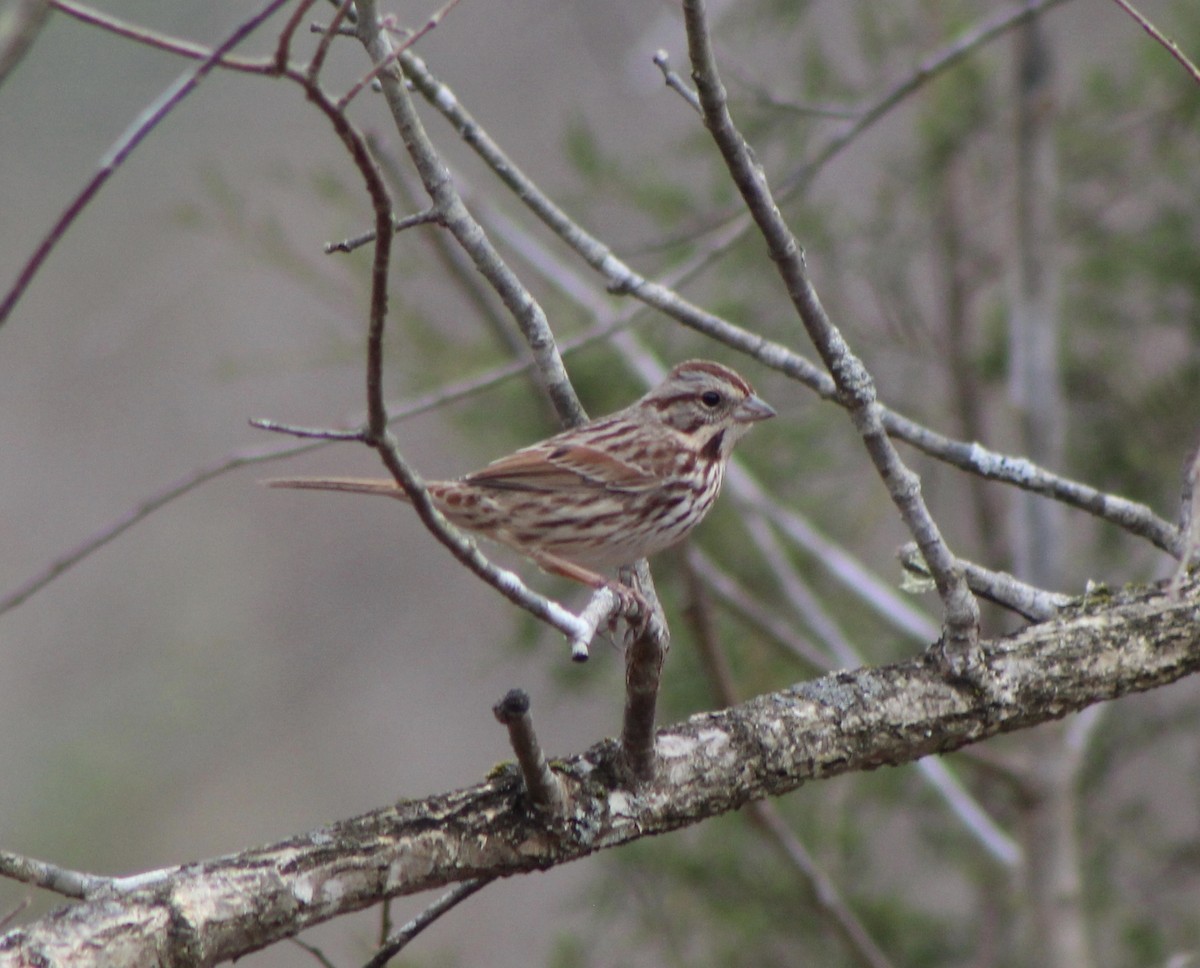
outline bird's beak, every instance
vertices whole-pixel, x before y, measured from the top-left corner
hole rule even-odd
[[[735,419],[740,422],[749,423],[760,421],[776,416],[776,410],[756,395],[752,394],[738,406],[734,413]]]

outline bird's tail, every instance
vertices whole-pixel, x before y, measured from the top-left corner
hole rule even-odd
[[[259,482],[266,486],[274,488],[306,489],[380,495],[391,497],[403,501],[409,500],[406,493],[394,480],[341,477],[333,478],[301,477],[299,478],[279,478],[269,479]]]

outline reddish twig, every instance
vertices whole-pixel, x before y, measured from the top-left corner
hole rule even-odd
[[[379,76],[380,72],[396,62],[402,53],[412,47],[416,42],[434,29],[459,0],[448,0],[445,4],[431,15],[424,25],[412,33],[393,49],[390,54],[378,63],[346,92],[338,102],[338,106],[343,109],[360,93],[362,89]]]
[[[46,259],[98,192],[142,141],[175,109],[222,60],[224,56],[289,0],[269,0],[260,12],[243,22],[220,44],[211,51],[194,70],[182,76],[149,105],[120,137],[101,160],[95,174],[69,204],[19,272],[16,280],[0,302],[0,327],[4,324]]]
[[[1113,0],[1137,22],[1148,35],[1158,43],[1189,72],[1193,80],[1200,84],[1200,70],[1180,49],[1176,43],[1168,38],[1128,0]]]

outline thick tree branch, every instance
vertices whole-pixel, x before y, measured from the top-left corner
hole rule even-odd
[[[62,966],[98,964],[99,951],[109,964],[175,966],[209,964],[253,951],[335,916],[372,905],[383,897],[415,893],[459,881],[544,869],[644,837],[689,825],[758,799],[790,792],[809,780],[906,763],[1062,717],[1097,702],[1166,685],[1200,670],[1200,589],[1190,581],[1177,600],[1158,587],[1113,595],[1096,592],[1050,621],[981,645],[987,690],[958,690],[923,657],[883,667],[831,674],[718,712],[702,713],[658,732],[656,777],[633,791],[620,783],[618,744],[608,741],[555,766],[576,808],[566,826],[551,828],[529,807],[519,775],[510,771],[469,789],[403,803],[241,854],[190,864],[99,895],[0,937],[0,964],[52,963]]]

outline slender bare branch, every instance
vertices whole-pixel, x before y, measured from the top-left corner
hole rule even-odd
[[[995,604],[1015,612],[1030,621],[1043,621],[1051,617],[1071,600],[1069,596],[1045,590],[1024,582],[1009,574],[989,569],[965,559],[960,559],[967,580],[973,591],[981,597]],[[904,568],[918,580],[932,581],[915,544],[909,542],[899,550],[899,557]]]
[[[496,251],[462,201],[415,110],[399,71],[390,66],[379,73],[384,95],[402,138],[435,209],[441,214],[445,225],[496,291],[520,327],[537,364],[539,374],[560,417],[566,426],[576,426],[586,421],[586,415],[570,382],[544,312]],[[381,29],[374,0],[362,0],[358,5],[360,38],[374,63],[387,61],[395,49],[386,33]],[[401,64],[411,55],[411,50],[400,53]],[[377,226],[377,232],[387,228]]]
[[[364,968],[384,968],[388,962],[403,950],[415,937],[439,918],[492,882],[494,878],[480,877],[457,885],[407,923],[397,932],[386,940],[372,958],[364,964]]]
[[[1165,35],[1128,0],[1113,0],[1136,21],[1149,36],[1167,50],[1169,54],[1187,70],[1193,80],[1200,84],[1200,70],[1180,49],[1176,43]]]
[[[683,7],[692,70],[707,126],[762,235],[809,336],[831,376],[863,442],[904,523],[917,542],[933,574],[944,607],[946,632],[942,654],[952,672],[965,675],[975,664],[979,625],[979,607],[921,494],[919,479],[902,461],[887,433],[872,377],[829,318],[808,275],[799,245],[781,216],[763,172],[730,116],[711,44],[704,0],[684,0]]]
[[[402,52],[413,46],[416,42],[438,26],[447,13],[457,4],[459,0],[446,0],[442,7],[433,13],[421,27],[411,33],[384,59],[377,63],[338,100],[338,107],[344,110],[363,88],[376,79],[381,71],[393,64]]]
[[[138,24],[131,23],[72,0],[48,0],[51,7],[79,21],[144,45],[191,59],[205,61],[213,56],[214,51],[211,47],[160,33]],[[216,63],[221,68],[249,73],[262,74],[277,73],[274,60],[240,58],[226,54],[217,58]]]
[[[0,301],[0,327],[5,323],[46,259],[89,203],[136,148],[198,85],[221,61],[224,57],[289,0],[269,0],[258,13],[241,23],[193,70],[187,72],[165,90],[137,117],[100,160],[96,171],[83,188],[66,206],[54,224],[19,271],[16,279]]]
[[[301,21],[317,0],[302,0],[299,4],[294,8],[277,39],[274,61],[275,72],[281,74],[287,69],[290,58],[291,43]]]
[[[825,400],[841,404],[833,379],[791,348],[736,325],[682,298],[670,285],[649,280],[617,257],[608,246],[581,228],[536,186],[490,137],[445,84],[438,80],[418,57],[407,51],[399,61],[419,92],[436,108],[523,203],[607,282],[608,292],[623,293],[807,386]],[[973,441],[959,441],[939,433],[881,404],[881,417],[888,434],[945,463],[981,477],[1037,493],[1099,517],[1177,557],[1181,541],[1178,530],[1143,504],[1110,494],[1042,468],[1024,458],[1001,454]],[[719,241],[688,265],[689,274],[701,270],[708,257],[727,246],[742,228],[732,225]],[[994,22],[978,36],[990,36],[1020,20],[1024,13]],[[1029,6],[1040,10],[1065,0],[1047,0]]]
[[[347,19],[350,11],[355,5],[353,0],[341,0],[336,5],[336,9],[330,22],[322,33],[317,48],[304,72],[307,85],[316,85],[319,75],[333,40],[340,35],[340,28]],[[339,103],[336,107],[340,111],[344,106]]]
[[[432,209],[428,209],[402,218],[396,219],[393,224],[393,231],[397,234],[405,230],[419,225],[432,224],[440,224],[441,219],[438,213]],[[364,245],[374,241],[376,234],[374,230],[369,230],[356,236],[341,241],[325,243],[324,250],[326,254],[331,254],[336,252],[349,253]]]
[[[703,116],[703,109],[695,92],[670,65],[668,51],[659,48],[652,58],[653,62],[660,70],[663,75],[666,86],[680,95],[683,99],[698,115]]]

